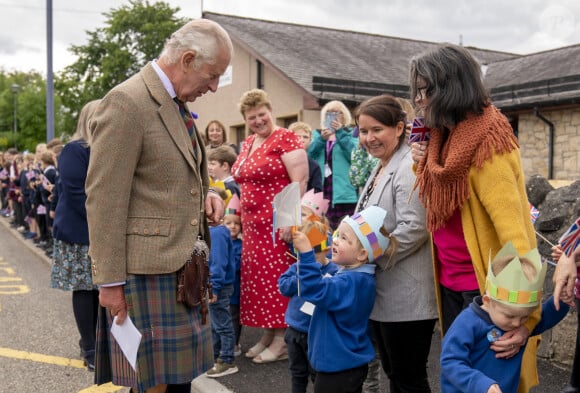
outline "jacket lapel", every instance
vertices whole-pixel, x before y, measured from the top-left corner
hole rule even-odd
[[[171,98],[167,92],[152,66],[149,64],[142,69],[142,77],[152,97],[159,105],[158,112],[163,123],[167,131],[175,144],[185,159],[196,173],[198,170],[192,144],[187,131],[185,124],[182,120],[175,102]],[[199,139],[196,132],[195,139]]]

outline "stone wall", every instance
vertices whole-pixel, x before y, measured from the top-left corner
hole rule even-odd
[[[566,186],[555,188],[542,176],[534,175],[529,178],[526,184],[526,189],[530,203],[537,207],[539,211],[539,215],[534,225],[537,235],[538,249],[541,255],[551,260],[551,244],[557,244],[560,237],[580,215],[580,179]],[[552,360],[562,364],[571,365],[574,355],[576,336],[578,311],[574,307],[561,323],[542,335],[542,342],[538,356]],[[548,298],[553,292],[552,278],[554,270],[554,266],[549,266],[544,286],[544,300]]]
[[[553,123],[555,127],[554,139],[553,178],[561,180],[580,180],[580,107],[561,110],[541,111],[542,115]],[[526,177],[536,174],[548,177],[549,126],[531,112],[519,114],[518,127],[518,134],[524,170]]]

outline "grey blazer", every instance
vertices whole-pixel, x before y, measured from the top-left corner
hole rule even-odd
[[[188,259],[195,239],[201,234],[208,240],[204,206],[208,183],[205,151],[199,134],[195,132],[197,151],[194,155],[192,143],[177,106],[165,89],[152,66],[148,64],[137,74],[114,88],[103,98],[91,120],[90,126],[92,134],[91,153],[86,184],[87,199],[86,203],[94,283],[99,284],[125,281],[127,274],[163,274],[177,271]]]
[[[399,246],[398,251],[388,263],[384,256],[377,260],[376,279],[376,299],[370,318],[375,321],[392,322],[434,319],[438,317],[435,295],[430,237],[425,225],[425,210],[418,197],[418,190],[409,199],[415,180],[415,176],[412,168],[413,164],[409,147],[405,144],[396,151],[381,175],[365,206],[361,206],[361,202],[380,168],[380,162],[373,170],[362,192],[356,211],[363,210],[366,206],[377,205],[387,210],[385,227],[398,240]]]

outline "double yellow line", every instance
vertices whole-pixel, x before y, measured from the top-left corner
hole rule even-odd
[[[21,351],[8,348],[0,347],[0,356],[9,358],[45,363],[54,365],[84,369],[86,368],[82,360],[75,359],[71,359],[63,357],[46,355],[24,351]],[[125,388],[108,383],[100,386],[95,385],[79,391],[79,393],[111,393],[120,391]]]

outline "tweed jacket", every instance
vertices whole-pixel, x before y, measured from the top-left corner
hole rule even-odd
[[[204,206],[208,185],[206,157],[201,138],[196,129],[196,154],[176,103],[172,100],[152,66],[148,64],[140,72],[114,88],[103,98],[91,120],[91,155],[86,183],[87,200],[86,205],[94,283],[101,284],[125,281],[127,274],[162,274],[174,272],[181,268],[189,257],[194,240],[200,235],[209,242]]]
[[[433,274],[430,238],[425,223],[425,211],[416,191],[412,193],[415,178],[410,148],[404,143],[394,154],[383,171],[365,207],[360,204],[381,167],[380,162],[372,171],[362,192],[356,212],[372,205],[378,205],[386,210],[385,227],[397,240],[399,244],[398,250],[389,263],[384,256],[377,260],[376,279],[376,299],[370,318],[375,321],[394,322],[433,319],[437,319],[437,310],[435,293],[433,285]]]

